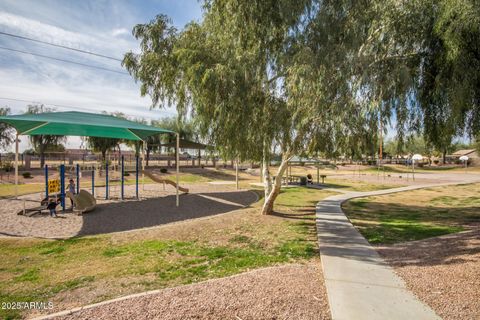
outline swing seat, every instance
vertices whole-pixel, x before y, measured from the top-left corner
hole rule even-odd
[[[81,214],[95,210],[96,204],[96,200],[94,196],[87,191],[82,189],[79,194],[72,194],[72,193],[68,191],[66,192],[66,196],[72,200],[74,204],[74,211],[79,212],[77,213]]]

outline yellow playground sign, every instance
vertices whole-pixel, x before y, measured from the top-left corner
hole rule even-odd
[[[48,183],[48,192],[51,193],[55,193],[60,191],[60,180],[58,179],[54,179],[56,180],[49,180]]]

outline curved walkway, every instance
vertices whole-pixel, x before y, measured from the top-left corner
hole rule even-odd
[[[320,201],[316,207],[316,224],[321,258],[328,299],[333,320],[346,319],[440,319],[431,309],[416,298],[413,293],[407,290],[404,282],[380,256],[377,252],[357,230],[350,222],[341,209],[341,204],[345,201],[353,198],[380,195],[440,185],[429,185],[418,185],[367,192],[354,192],[332,196]],[[441,184],[442,186],[458,184],[458,182]]]

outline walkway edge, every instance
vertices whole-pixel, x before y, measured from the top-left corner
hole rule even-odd
[[[436,185],[418,185],[367,192],[353,192],[331,196],[317,203],[316,212],[317,235],[319,244],[320,254],[331,315],[333,320],[354,319],[440,319],[431,308],[416,298],[414,294],[407,289],[405,283],[383,259],[350,222],[341,208],[341,203],[354,198],[382,195],[427,188],[463,184],[455,182]]]

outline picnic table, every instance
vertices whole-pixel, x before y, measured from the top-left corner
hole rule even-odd
[[[325,175],[320,175],[320,177],[322,180],[322,184],[324,184],[324,181],[327,176]]]
[[[302,183],[302,178],[306,180],[306,176],[290,175],[288,176],[289,182],[290,183],[297,183],[301,185]]]

